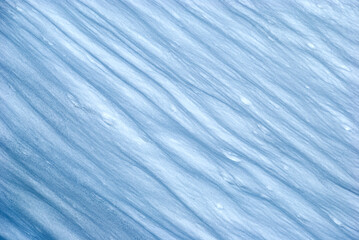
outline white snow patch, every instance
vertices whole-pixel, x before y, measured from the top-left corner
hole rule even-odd
[[[216,204],[216,208],[222,210],[224,208],[222,204],[218,203]]]
[[[111,115],[107,113],[102,113],[102,115],[101,115],[103,120],[107,125],[112,126],[115,124],[115,118]]]
[[[242,102],[243,103],[247,105],[250,105],[251,103],[251,101],[245,97],[241,96],[240,99]]]
[[[312,43],[307,43],[307,46],[311,48],[311,49],[315,49],[317,47]]]
[[[336,218],[335,217],[331,217],[334,223],[338,225],[342,225],[342,222]]]
[[[351,129],[349,126],[345,125],[344,128],[346,131],[350,131]]]
[[[229,159],[235,162],[241,162],[241,159],[235,154],[231,152],[225,152],[224,155]]]

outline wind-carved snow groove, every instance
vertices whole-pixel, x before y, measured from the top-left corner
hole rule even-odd
[[[358,39],[359,5],[353,1],[323,1],[317,5],[309,1],[267,2],[238,1],[145,1],[77,0],[69,1],[0,1],[0,207],[0,237],[7,239],[315,239],[359,239],[359,173],[358,108],[359,44]]]

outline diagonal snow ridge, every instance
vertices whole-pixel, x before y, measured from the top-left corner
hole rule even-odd
[[[309,0],[268,1],[130,0],[0,0],[0,239],[306,239],[359,239],[359,23],[359,3],[354,0],[313,1]]]

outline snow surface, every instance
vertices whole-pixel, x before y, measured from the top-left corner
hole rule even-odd
[[[297,239],[359,239],[359,2],[355,0],[276,0],[268,1],[134,0],[0,0],[0,239]]]

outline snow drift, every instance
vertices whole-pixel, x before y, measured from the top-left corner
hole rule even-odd
[[[331,1],[294,0],[284,1],[184,1],[53,0],[0,0],[0,238],[11,239],[294,239],[359,239],[359,149],[358,119],[359,108],[359,3],[353,0]]]

